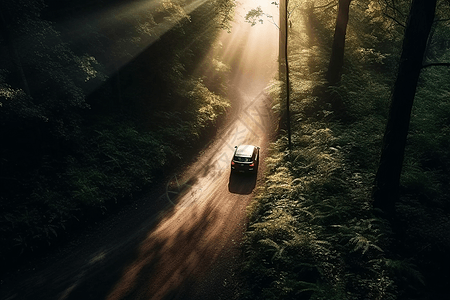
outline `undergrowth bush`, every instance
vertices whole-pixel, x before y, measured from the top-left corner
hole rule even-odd
[[[226,99],[210,92],[201,84],[192,90],[191,113],[160,112],[160,127],[151,132],[143,131],[132,121],[121,115],[108,117],[95,116],[95,121],[87,127],[77,144],[65,158],[63,162],[52,159],[48,164],[48,174],[34,174],[35,181],[30,183],[30,193],[16,195],[22,197],[20,203],[2,201],[2,214],[0,218],[2,232],[0,253],[5,253],[5,257],[12,255],[11,251],[16,251],[14,257],[24,251],[29,252],[44,245],[49,244],[60,234],[66,232],[66,225],[82,219],[95,218],[107,212],[109,207],[132,197],[144,190],[154,181],[155,173],[164,168],[169,168],[198,143],[207,130],[214,126],[229,104]],[[183,146],[184,151],[179,151],[179,146]]]
[[[395,226],[373,214],[371,199],[372,186],[378,166],[382,139],[387,120],[391,88],[394,83],[401,46],[402,29],[383,17],[383,3],[374,1],[361,1],[352,5],[346,43],[344,71],[341,81],[335,86],[327,86],[323,80],[329,57],[334,17],[335,10],[324,1],[299,1],[291,1],[289,55],[292,85],[291,99],[292,149],[288,149],[286,131],[271,146],[265,183],[258,191],[248,210],[250,221],[244,245],[245,261],[242,269],[249,279],[243,299],[446,299],[447,293],[450,241],[448,234],[450,227],[448,192],[449,186],[449,136],[450,94],[447,82],[450,74],[448,68],[432,67],[423,69],[413,108],[400,189],[400,200],[397,204]],[[448,26],[437,26],[427,54],[436,61],[448,59],[448,47],[432,47],[449,37]],[[274,111],[281,116],[284,110],[282,83],[276,83],[268,90],[275,100]],[[441,8],[449,9],[443,2],[439,2]],[[313,8],[323,4],[321,11]]]
[[[397,294],[395,267],[388,255],[392,239],[390,228],[387,222],[374,216],[371,207],[371,188],[377,165],[381,141],[387,116],[389,95],[393,77],[389,72],[392,68],[383,64],[390,57],[383,42],[369,38],[369,32],[362,36],[349,29],[349,45],[346,49],[345,71],[341,81],[337,86],[327,87],[324,76],[330,54],[327,50],[331,44],[333,11],[314,10],[304,1],[289,1],[294,10],[291,15],[292,24],[289,55],[292,85],[291,121],[292,125],[292,149],[287,149],[287,140],[284,133],[271,147],[271,155],[267,160],[268,171],[266,181],[249,207],[250,224],[247,231],[244,248],[245,258],[243,272],[250,278],[244,298],[257,299],[395,299]],[[281,114],[283,110],[282,92],[272,96],[277,100],[274,107]],[[366,22],[374,19],[372,13],[359,8],[362,14],[358,22]]]
[[[229,11],[222,11],[215,6],[216,2],[201,7],[209,12],[208,18],[198,11],[184,31],[181,23],[159,39],[170,44],[169,51],[167,45],[154,44],[146,50],[146,54],[137,57],[88,98],[92,110],[73,110],[65,116],[63,125],[72,130],[64,132],[57,132],[60,128],[56,126],[50,129],[44,116],[31,118],[26,113],[41,114],[25,94],[3,83],[3,69],[0,73],[0,108],[5,103],[0,122],[11,128],[1,128],[0,133],[14,142],[22,131],[28,134],[21,137],[30,147],[8,146],[1,154],[1,175],[7,177],[12,184],[0,194],[0,269],[5,272],[23,258],[23,253],[37,253],[37,249],[45,249],[68,231],[79,228],[100,218],[118,204],[128,203],[145,191],[160,177],[197,149],[211,133],[230,105],[224,94],[226,82],[219,86],[217,79],[205,82],[200,71],[194,72],[197,66],[212,61],[217,68],[209,73],[212,77],[223,78],[231,70],[213,55],[206,55],[208,49],[207,44],[215,42],[220,27],[207,26],[212,22],[220,20],[225,27]],[[186,40],[191,40],[194,34],[200,47],[190,42],[190,47],[186,47]],[[232,10],[233,4],[227,0],[219,2]],[[132,31],[137,35],[146,34],[139,31]],[[162,68],[149,68],[157,64]],[[20,153],[14,153],[14,149],[20,149]]]

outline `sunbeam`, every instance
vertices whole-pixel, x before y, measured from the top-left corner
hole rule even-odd
[[[182,7],[176,5],[168,1],[160,0],[143,0],[124,3],[111,8],[103,9],[87,14],[77,16],[62,23],[61,28],[62,34],[76,46],[83,47],[87,40],[92,39],[101,39],[105,37],[110,37],[107,52],[114,57],[114,62],[108,62],[111,67],[106,69],[107,75],[109,76],[136,57],[157,41],[165,34],[173,28],[183,22],[189,22],[189,14],[194,11],[206,2],[206,0],[196,0]],[[97,36],[87,36],[86,32],[97,32]],[[131,31],[129,26],[134,26]]]
[[[244,89],[253,96],[260,92],[275,75],[273,65],[277,61],[278,55],[278,37],[279,31],[276,25],[269,22],[265,22],[253,26],[245,21],[245,16],[248,11],[259,6],[267,13],[277,18],[278,14],[278,8],[269,1],[250,0],[238,5],[231,33],[226,32],[222,32],[217,41],[219,47],[213,47],[210,51],[222,62],[232,68],[231,86],[236,89]],[[207,76],[213,76],[214,72],[214,66],[207,66],[202,72]]]

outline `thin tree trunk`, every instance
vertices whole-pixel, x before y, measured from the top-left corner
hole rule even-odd
[[[281,80],[286,79],[286,123],[288,138],[288,148],[291,149],[292,148],[291,135],[290,109],[290,80],[289,76],[288,53],[288,0],[280,0],[280,39],[279,46],[280,74]],[[284,66],[280,65],[284,64]]]
[[[436,0],[413,0],[412,2],[408,21],[403,42],[401,58],[397,77],[391,99],[391,104],[388,121],[383,140],[382,152],[379,167],[376,175],[373,199],[374,197],[374,207],[381,209],[386,215],[390,219],[394,218],[395,204],[399,196],[399,187],[407,136],[408,132],[412,107],[422,63],[435,13]]]
[[[285,68],[284,63],[286,58],[285,57],[285,51],[286,41],[285,37],[287,28],[286,25],[286,18],[287,0],[280,0],[279,7],[279,56],[278,54],[279,60],[279,67],[280,65],[279,71],[281,79],[284,79]]]
[[[349,7],[352,0],[339,0],[338,9],[338,14],[337,14],[335,30],[332,47],[332,51],[329,64],[327,75],[327,79],[330,84],[333,85],[340,81],[342,69],[344,62],[344,56],[345,42],[346,32],[349,16]]]

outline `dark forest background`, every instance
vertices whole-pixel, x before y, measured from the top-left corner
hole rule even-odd
[[[171,168],[182,165],[185,158],[196,150],[229,106],[226,95],[226,82],[220,79],[230,70],[214,57],[215,38],[220,31],[227,28],[234,4],[226,0],[201,2],[187,1],[145,1],[97,0],[91,1],[5,0],[0,2],[0,180],[1,184],[0,205],[0,246],[1,268],[4,272],[18,261],[53,244],[68,231],[80,228],[105,214],[113,207],[128,203],[170,172]],[[207,68],[216,70],[205,77],[204,72]]]

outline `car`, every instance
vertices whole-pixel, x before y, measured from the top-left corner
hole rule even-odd
[[[235,146],[235,150],[231,162],[231,173],[237,172],[242,173],[256,173],[258,169],[259,165],[259,155],[260,147],[252,145],[238,145],[240,146]]]

